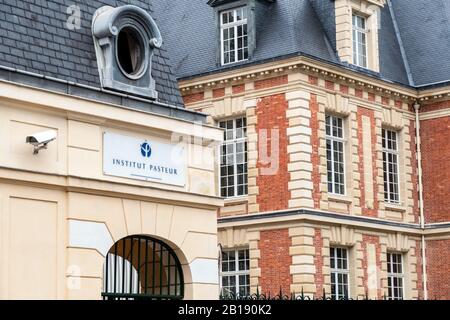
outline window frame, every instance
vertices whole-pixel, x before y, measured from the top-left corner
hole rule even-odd
[[[219,147],[219,159],[218,163],[219,169],[219,192],[221,197],[228,199],[232,199],[243,198],[248,196],[248,149],[247,126],[247,120],[246,116],[241,116],[241,117],[222,119],[218,122],[219,127],[225,130],[225,135],[223,143]],[[223,165],[222,160],[222,149],[224,145],[228,145],[233,144],[233,195],[229,196],[227,191],[227,196],[222,196],[222,187],[223,189],[222,180],[222,169]],[[242,185],[238,184],[238,175],[237,150],[237,144],[242,143],[244,144],[244,160],[243,164],[245,169],[242,175],[243,175],[244,182]],[[233,121],[233,140],[226,140],[226,123],[229,121]],[[245,125],[241,127],[243,130],[244,135],[240,138],[237,138],[237,120],[241,120]],[[243,194],[238,194],[239,186],[243,186]],[[225,123],[225,128],[221,127],[221,123]],[[227,183],[227,188],[230,186]],[[226,177],[230,177],[228,174]]]
[[[404,259],[403,254],[399,252],[387,252],[387,258],[386,256],[387,266],[387,286],[388,290],[387,299],[390,300],[405,300],[405,278]],[[393,265],[395,264],[400,265],[401,268],[401,272],[393,272]],[[398,283],[398,279],[401,279],[401,287],[393,287],[394,279],[397,279],[397,285]],[[394,292],[395,288],[400,290],[399,292],[402,296],[394,296]],[[400,259],[400,263],[392,261],[394,256]],[[388,272],[390,268],[391,272]]]
[[[247,291],[244,297],[250,295],[250,289],[251,291],[250,282],[250,252],[249,248],[238,248],[226,249],[221,252],[220,263],[220,291],[221,295],[228,295],[233,294],[240,297],[240,288],[244,286],[247,287]],[[222,257],[223,253],[230,253],[230,251],[234,253],[235,270],[231,271],[223,271],[223,262]],[[234,286],[235,292],[233,293],[229,292],[225,294],[223,291],[224,290],[223,283],[223,277],[235,277],[235,282]],[[239,252],[245,252],[244,262],[248,261],[248,269],[240,270],[239,267]],[[248,283],[242,284],[240,282],[240,276],[244,276],[248,279]]]
[[[368,21],[367,17],[354,11],[352,13],[352,46],[353,64],[359,67],[367,69],[368,67],[369,61],[368,52],[369,54],[368,46],[369,44],[368,39],[369,35],[367,27]],[[365,48],[365,52],[361,53],[359,49],[358,35],[360,34],[364,35],[364,42],[363,44]],[[364,28],[359,27],[357,22],[359,17],[364,23]],[[360,61],[360,56],[364,57],[364,61]],[[355,22],[355,17],[356,19],[356,25]]]
[[[342,127],[340,128],[342,132],[342,137],[338,137],[333,135],[333,126],[330,126],[331,130],[331,135],[327,134],[325,129],[325,134],[326,146],[329,140],[331,141],[330,146],[331,144],[331,160],[328,159],[328,149],[327,145],[326,148],[327,156],[326,154],[327,166],[327,190],[329,194],[341,196],[346,196],[347,192],[346,187],[346,143],[347,142],[345,132],[345,119],[346,118],[331,114],[326,114],[325,121],[325,125],[327,128],[327,118],[329,117],[331,120],[331,125],[333,122],[333,118],[337,119],[342,121]],[[334,142],[342,144],[342,166],[343,168],[342,173],[338,173],[343,176],[342,177],[343,193],[336,192],[336,188],[335,173],[336,175],[335,166],[335,159],[334,154],[335,150],[334,146]],[[329,170],[328,161],[331,161],[332,165],[332,171],[331,169],[332,177],[332,189],[330,192],[329,187],[330,181],[328,181]]]
[[[249,19],[247,7],[246,5],[241,6],[219,11],[219,17],[220,41],[220,61],[222,66],[228,65],[240,62],[247,61],[249,58],[250,51],[249,40]],[[234,45],[234,52],[235,58],[233,61],[225,62],[224,39],[224,29],[234,29],[234,35],[233,39]],[[238,26],[246,26],[247,30],[246,34],[241,38],[247,37],[247,46],[242,45],[243,54],[243,59],[239,60],[238,57],[239,48],[238,47]],[[223,21],[224,14],[230,13],[232,11],[234,22],[224,24]],[[242,9],[242,13],[246,15],[242,20],[236,21],[237,11]],[[247,57],[245,57],[245,49],[247,49]]]
[[[337,246],[330,246],[330,287],[332,293],[333,285],[333,278],[335,278],[335,282],[334,287],[335,292],[334,299],[331,292],[331,298],[335,300],[345,299],[349,299],[351,295],[350,267],[350,252],[349,248],[345,247]],[[340,275],[346,275],[347,281],[345,285],[347,289],[347,296],[339,296],[339,287],[340,283],[338,281]],[[345,269],[337,267],[337,250],[344,250],[346,254],[345,257],[346,265]],[[333,265],[332,261],[334,258],[334,267],[331,266]],[[334,255],[332,255],[332,250],[334,250]],[[340,259],[343,260],[342,256]]]
[[[400,162],[399,139],[399,132],[394,130],[386,129],[388,128],[382,128],[382,141],[383,163],[383,175],[384,197],[384,201],[389,204],[396,205],[401,205],[401,197],[400,172]],[[389,155],[396,158],[395,165],[396,172],[395,173],[396,181],[392,182],[390,178],[391,173],[393,175],[389,170],[389,165],[388,161]],[[389,149],[387,143],[388,139],[387,135],[388,133],[395,134],[395,143],[396,149]],[[391,183],[397,185],[397,194],[390,191]],[[391,194],[396,195],[397,199],[392,199]],[[386,181],[385,176],[387,179]]]

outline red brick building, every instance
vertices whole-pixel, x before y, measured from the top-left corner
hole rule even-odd
[[[216,173],[221,182],[219,191],[227,203],[218,213],[219,242],[221,251],[221,292],[246,294],[258,290],[265,293],[304,293],[310,295],[330,294],[334,297],[370,298],[411,299],[450,299],[450,168],[450,64],[448,38],[450,34],[450,7],[447,1],[367,0],[209,0],[194,0],[189,8],[179,2],[170,6],[154,5],[166,18],[162,23],[186,107],[209,114],[209,123],[224,128],[224,143],[220,150]]]

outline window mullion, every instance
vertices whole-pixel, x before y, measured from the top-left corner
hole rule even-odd
[[[391,184],[390,177],[390,167],[389,156],[389,152],[385,151],[386,161],[386,174],[387,186],[388,202],[391,202],[391,197],[390,182]]]
[[[221,60],[222,66],[225,62],[225,47],[224,38],[223,36],[225,27],[223,25],[220,30],[220,34],[221,42],[220,46],[221,48]],[[222,17],[221,19],[223,19]]]
[[[235,253],[235,267],[236,265],[235,272],[235,276],[236,294],[239,295],[239,261],[239,250],[236,250]]]
[[[237,161],[237,146],[238,142],[237,137],[237,122],[235,118],[233,121],[234,134],[233,132],[234,144],[234,196],[237,197],[238,195],[238,181],[237,166],[238,168]]]
[[[335,170],[335,166],[334,151],[335,153],[334,146],[334,139],[330,139],[331,151],[331,160],[332,184],[332,193],[336,193],[335,178],[335,174],[336,174]]]
[[[234,33],[235,51],[235,58],[234,62],[235,62],[239,61],[238,54],[238,25],[235,25],[234,28],[235,32]]]

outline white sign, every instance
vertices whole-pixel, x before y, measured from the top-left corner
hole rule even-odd
[[[118,176],[133,179],[158,182],[171,185],[184,186],[186,182],[185,174],[186,160],[185,150],[183,146],[152,141],[108,132],[104,132],[103,139],[103,169],[105,175]]]

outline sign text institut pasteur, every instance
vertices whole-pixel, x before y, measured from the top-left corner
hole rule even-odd
[[[108,175],[128,178],[132,179],[153,181],[161,183],[180,186],[184,186],[186,179],[185,174],[186,158],[185,149],[182,145],[164,143],[127,136],[104,131],[103,140],[104,145],[103,166],[104,174]]]

